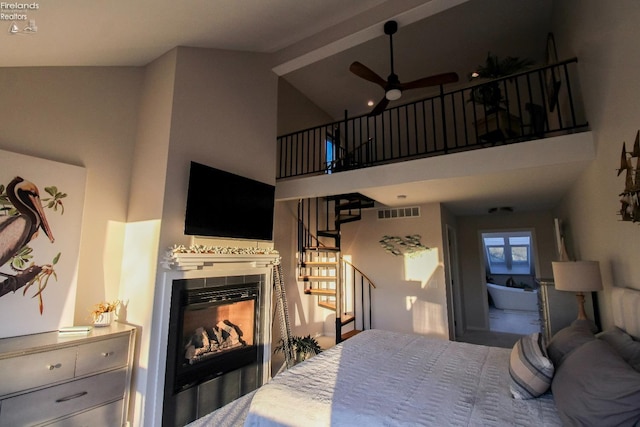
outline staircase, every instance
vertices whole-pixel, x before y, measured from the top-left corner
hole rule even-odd
[[[300,200],[298,206],[298,234],[299,270],[298,280],[304,283],[304,293],[317,297],[317,306],[336,312],[335,327],[336,344],[356,334],[362,330],[371,328],[371,290],[376,287],[367,276],[350,262],[341,256],[341,225],[360,220],[363,208],[373,207],[375,201],[357,193],[346,194],[312,199]]]

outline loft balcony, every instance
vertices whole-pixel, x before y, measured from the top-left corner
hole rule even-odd
[[[453,91],[447,91],[441,86],[438,94],[428,98],[387,109],[382,114],[374,116],[362,115],[284,135],[278,138],[278,180],[332,174],[363,168],[492,147],[497,145],[520,144],[530,141],[589,131],[578,87],[577,58],[572,58],[552,65],[535,68],[503,78],[483,82]]]

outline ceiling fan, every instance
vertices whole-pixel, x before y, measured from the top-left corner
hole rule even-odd
[[[393,53],[393,43],[392,36],[397,32],[398,26],[396,21],[387,21],[384,26],[384,30],[385,34],[389,35],[390,47],[390,58],[391,72],[386,81],[369,68],[357,61],[352,63],[349,69],[354,74],[364,79],[379,85],[385,90],[385,96],[374,108],[369,114],[369,116],[374,116],[383,112],[386,108],[389,102],[400,98],[403,91],[411,89],[422,88],[456,82],[458,81],[458,75],[453,72],[435,75],[423,78],[406,83],[400,83],[399,79],[394,70]]]

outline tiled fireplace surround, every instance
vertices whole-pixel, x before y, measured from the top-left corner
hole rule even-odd
[[[156,359],[158,369],[153,372],[154,393],[149,393],[146,398],[151,400],[147,404],[152,404],[154,425],[160,425],[160,420],[163,420],[163,406],[166,399],[163,391],[166,387],[165,380],[167,352],[176,350],[167,348],[168,340],[171,297],[175,281],[186,279],[216,278],[217,283],[224,277],[230,283],[243,283],[246,279],[255,282],[256,276],[260,278],[260,307],[261,315],[259,328],[260,336],[256,337],[256,344],[261,347],[262,360],[261,377],[257,379],[258,386],[268,381],[271,371],[271,305],[273,281],[273,266],[278,263],[279,256],[271,254],[183,254],[178,264],[173,264],[171,269],[166,269],[161,273],[163,285],[161,299],[156,306],[161,308],[154,313],[154,324],[158,326],[152,334],[156,339],[150,345],[150,355]],[[176,396],[167,405],[191,408],[196,408],[197,418],[215,409],[220,400],[219,398],[211,399],[206,396],[216,390],[216,382],[221,382],[219,377],[204,384],[201,388]],[[190,415],[178,414],[178,418]],[[226,396],[222,400],[235,398]]]

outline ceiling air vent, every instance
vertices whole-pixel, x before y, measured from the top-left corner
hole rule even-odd
[[[384,209],[378,209],[378,220],[391,219],[413,217],[420,217],[420,207],[404,207]]]

